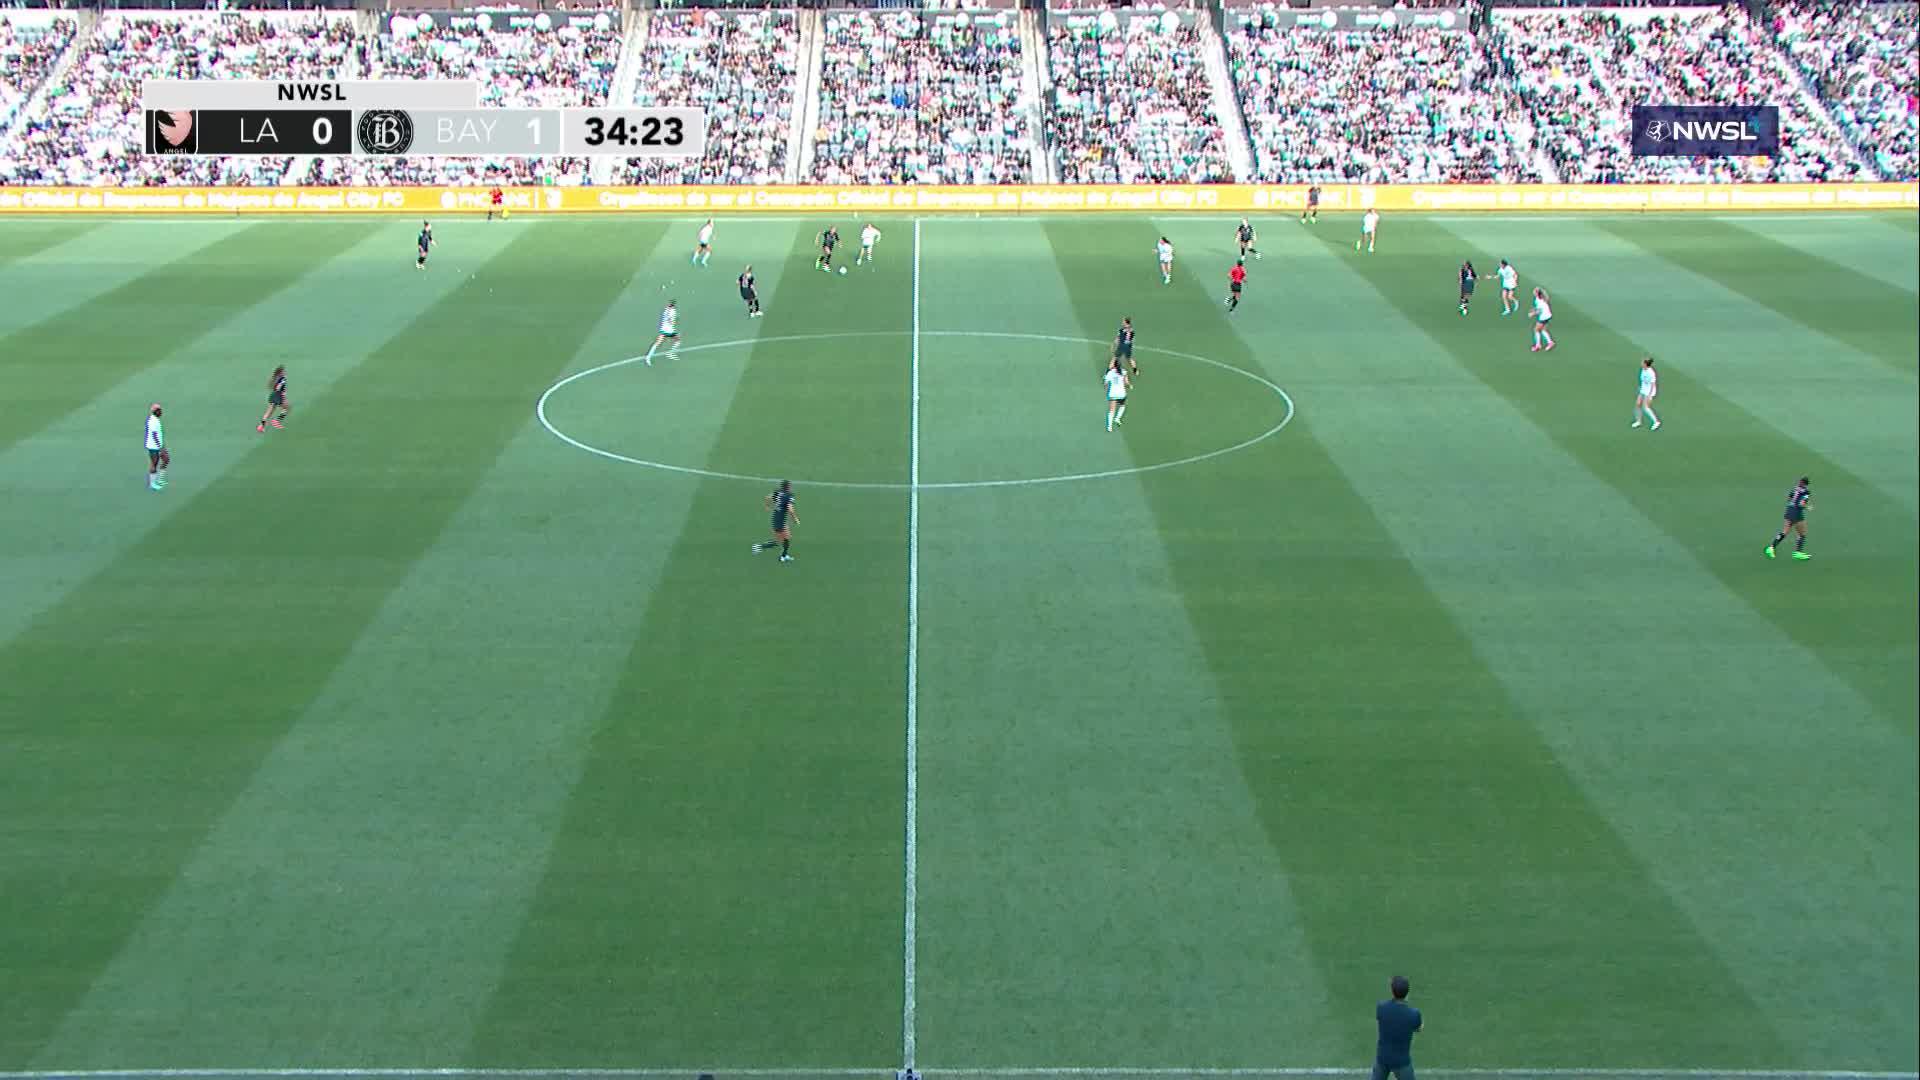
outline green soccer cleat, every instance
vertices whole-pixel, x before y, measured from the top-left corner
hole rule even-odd
[[[1764,553],[1767,558],[1771,559],[1775,558],[1775,550],[1774,546],[1770,545],[1764,549]]]
[[[1804,561],[1811,559],[1811,555],[1802,551],[1795,551],[1792,557],[1796,560]]]

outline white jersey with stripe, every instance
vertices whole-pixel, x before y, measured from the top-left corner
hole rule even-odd
[[[672,334],[677,332],[677,310],[674,306],[664,309],[660,319],[660,334]]]
[[[147,450],[159,450],[164,448],[164,437],[162,424],[159,417],[150,414],[146,421],[145,445]]]
[[[1156,250],[1159,261],[1163,264],[1169,264],[1173,261],[1174,253],[1173,247],[1170,243],[1162,242],[1156,245]]]
[[[1107,395],[1110,400],[1124,400],[1127,394],[1127,376],[1122,372],[1110,369],[1104,377],[1107,387]]]
[[[1654,369],[1642,367],[1639,378],[1639,395],[1650,398],[1657,395],[1657,376]]]
[[[1510,265],[1500,267],[1498,274],[1501,288],[1510,291],[1517,287],[1517,273]]]
[[[1551,319],[1552,313],[1549,303],[1545,298],[1536,297],[1533,304],[1536,320],[1545,321]]]
[[[711,224],[702,226],[698,234],[698,243],[702,246],[709,246],[711,241],[714,228]]]

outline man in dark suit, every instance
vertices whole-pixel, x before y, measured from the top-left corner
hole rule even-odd
[[[1413,1035],[1422,1029],[1421,1013],[1405,1001],[1410,991],[1410,982],[1405,976],[1394,976],[1390,981],[1391,999],[1378,1003],[1376,1010],[1378,1033],[1376,1060],[1372,1074],[1373,1080],[1416,1080],[1410,1053]]]

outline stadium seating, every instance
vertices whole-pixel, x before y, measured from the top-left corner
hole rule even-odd
[[[623,162],[616,180],[623,183],[772,183],[782,180],[788,160],[799,58],[799,35],[792,12],[720,12],[696,10],[654,14],[647,46],[642,53],[634,103],[645,106],[699,106],[709,117],[707,153],[702,159],[633,159]]]
[[[1282,27],[1268,14],[1253,12],[1228,37],[1229,63],[1253,147],[1258,178],[1266,182],[1443,182],[1539,179],[1532,162],[1531,121],[1509,95],[1490,85],[1488,65],[1472,36],[1462,30],[1418,29],[1339,31]]]
[[[290,162],[285,158],[168,158],[144,156],[139,84],[147,79],[337,78],[356,44],[349,13],[190,13],[178,15],[130,14],[103,12],[91,38],[83,44],[71,69],[50,89],[38,114],[25,117],[0,155],[0,183],[138,186],[168,184],[272,184],[280,181]]]
[[[1776,5],[1774,31],[1779,42],[1809,79],[1850,138],[1867,153],[1884,179],[1912,180],[1919,176],[1920,106],[1915,87],[1920,86],[1920,61],[1916,60],[1917,28],[1920,24],[1920,9],[1911,3],[1816,4],[1797,0]]]
[[[622,39],[616,24],[609,19],[587,27],[511,28],[495,23],[450,26],[444,19],[402,23],[371,43],[368,78],[467,80],[479,82],[482,107],[562,107],[606,103]],[[402,160],[315,158],[303,181],[312,184],[383,184],[404,183],[481,185],[585,182],[589,168],[586,158],[413,158]]]
[[[1049,31],[1049,66],[1055,94],[1046,122],[1062,183],[1218,182],[1232,179],[1221,125],[1217,117],[1197,31],[1168,14],[1165,18],[1144,13],[1122,20],[1107,11],[1098,15],[1054,16]]]
[[[71,42],[77,27],[76,19],[67,15],[56,16],[43,22],[23,22],[19,24],[0,14],[0,130],[10,124],[33,90],[50,72],[58,58]]]
[[[1615,12],[1558,11],[1497,16],[1495,45],[1507,70],[1539,118],[1538,137],[1566,182],[1793,181],[1866,178],[1838,129],[1803,98],[1801,86],[1785,60],[1737,5],[1709,10],[1663,11],[1650,17],[1628,17]],[[1631,107],[1636,104],[1730,104],[1756,101],[1777,103],[1782,111],[1782,146],[1778,157],[1704,159],[1630,156]]]
[[[976,19],[964,13],[942,16],[904,11],[883,13],[833,12],[826,17],[817,129],[814,133],[813,179],[831,183],[1025,183],[1031,176],[1031,148],[1017,103],[1021,74],[1019,36],[1011,13]]]

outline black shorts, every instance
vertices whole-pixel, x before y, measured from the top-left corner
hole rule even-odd
[[[425,246],[422,246],[417,249],[418,257],[425,260],[429,253],[429,248]]]
[[[151,462],[158,462],[163,454],[163,450],[149,448],[148,451]]]
[[[1124,396],[1119,398],[1108,398],[1110,405],[1126,406],[1127,399]]]
[[[1230,290],[1233,294],[1237,295],[1241,293],[1243,287],[1242,283],[1230,283]]]
[[[756,295],[754,289],[740,289],[740,298],[744,301],[752,301]]]
[[[1460,288],[1460,293],[1462,297],[1472,296],[1476,284],[1472,281],[1469,281],[1462,284]]]
[[[784,533],[788,531],[789,524],[787,520],[777,516],[770,519],[770,531],[776,534]]]
[[[285,400],[284,392],[274,391],[269,393],[267,400],[267,404],[271,406],[284,406]]]
[[[1133,346],[1130,344],[1118,344],[1115,348],[1115,356],[1119,358],[1131,360],[1133,355]]]
[[[1785,522],[1792,524],[1798,524],[1804,522],[1805,518],[1805,512],[1803,508],[1786,508],[1785,515]]]

